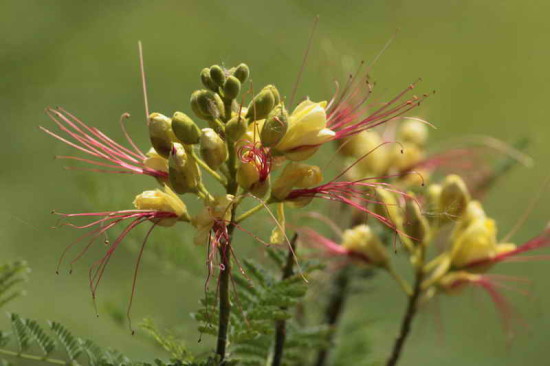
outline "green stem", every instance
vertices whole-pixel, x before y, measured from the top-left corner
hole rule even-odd
[[[399,334],[395,342],[391,353],[385,366],[395,366],[397,363],[402,353],[406,340],[407,340],[411,330],[413,320],[417,312],[419,298],[422,293],[422,283],[424,276],[424,272],[423,268],[425,252],[421,246],[419,256],[419,262],[416,269],[414,286],[412,294],[410,295],[406,310],[402,319],[400,330]]]
[[[387,270],[387,271],[394,280],[396,281],[407,296],[411,296],[413,292],[410,285],[397,273],[393,267],[389,266],[388,265]]]
[[[252,208],[240,215],[236,218],[236,222],[239,223],[241,222],[250,216],[264,208],[265,208],[265,205],[264,204],[260,204]]]
[[[286,337],[286,320],[279,320],[275,322],[275,341],[273,357],[272,362],[272,366],[278,366],[282,365],[284,348]],[[282,282],[294,274],[293,267],[295,262],[295,258],[294,258],[298,235],[294,234],[293,238],[291,239],[286,261],[285,265],[283,268],[281,280]],[[288,308],[285,307],[281,310],[285,310]]]
[[[193,157],[196,161],[198,165],[202,168],[214,178],[223,185],[226,185],[227,183],[226,179],[219,174],[208,166],[205,162],[196,155],[195,151],[192,150],[192,153],[191,153]]]
[[[0,354],[23,359],[28,360],[36,361],[59,365],[70,365],[71,363],[69,362],[57,359],[31,355],[23,353],[20,353],[3,349],[0,349]]]

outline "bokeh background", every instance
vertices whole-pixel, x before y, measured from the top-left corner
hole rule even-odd
[[[149,179],[66,171],[52,156],[70,151],[38,130],[37,125],[51,125],[42,110],[49,105],[61,105],[117,138],[122,138],[117,122],[123,112],[131,112],[130,130],[140,146],[147,146],[138,64],[137,40],[143,41],[151,109],[168,114],[175,110],[188,111],[188,95],[199,86],[198,71],[216,62],[231,65],[244,61],[251,65],[253,81],[259,85],[274,83],[288,96],[300,63],[313,18],[318,13],[321,20],[299,94],[317,99],[330,97],[333,78],[342,78],[360,59],[371,60],[398,28],[396,40],[380,59],[372,73],[383,96],[401,89],[420,76],[423,80],[418,90],[437,92],[416,113],[437,125],[431,140],[442,145],[448,139],[467,134],[488,134],[511,143],[524,136],[531,140],[529,151],[536,163],[533,169],[515,168],[487,197],[488,212],[498,220],[503,233],[512,226],[548,174],[550,154],[548,108],[550,22],[546,19],[550,6],[543,2],[520,2],[512,0],[322,1],[315,0],[245,1],[81,1],[5,0],[0,3],[1,124],[0,215],[0,260],[27,259],[32,268],[26,296],[6,308],[33,319],[62,321],[77,334],[118,349],[138,360],[164,355],[139,333],[133,337],[122,322],[129,295],[137,243],[141,235],[136,233],[117,254],[98,293],[99,319],[95,314],[87,285],[87,265],[95,258],[92,254],[78,264],[74,275],[55,275],[56,263],[63,249],[78,234],[68,229],[51,229],[57,220],[49,213],[53,209],[68,212],[127,208],[135,194],[152,186]],[[529,327],[522,328],[509,347],[491,303],[484,294],[441,300],[440,323],[431,308],[418,318],[402,365],[498,365],[545,364],[549,356],[550,318],[549,263],[523,264],[505,265],[504,273],[532,277],[532,297],[508,294]],[[141,271],[133,314],[134,322],[150,315],[160,326],[177,327],[191,347],[209,348],[209,339],[197,346],[198,333],[188,312],[196,310],[204,281],[203,248],[155,252],[155,247],[166,245],[190,246],[190,230],[172,234],[158,229],[149,243],[149,252]],[[368,289],[353,297],[344,321],[340,355],[355,347],[371,349],[371,360],[386,358],[404,305],[401,293],[382,275]],[[519,243],[544,227],[548,220],[550,196],[547,191],[515,239]],[[364,324],[363,329],[346,338],[356,324]],[[243,237],[243,247],[259,246]]]

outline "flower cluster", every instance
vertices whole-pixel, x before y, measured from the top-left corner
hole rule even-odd
[[[403,196],[387,191],[379,191],[380,201],[384,203],[385,212],[378,210],[380,214],[392,222],[397,229],[396,233],[410,257],[410,262],[416,274],[417,283],[412,287],[395,272],[383,239],[389,237],[380,225],[362,223],[354,226],[340,234],[340,239],[335,241],[328,238],[309,228],[303,227],[299,229],[300,237],[308,246],[322,249],[326,257],[341,258],[347,263],[355,263],[382,269],[388,272],[410,297],[414,288],[418,296],[426,301],[439,294],[459,294],[465,287],[477,287],[487,291],[500,313],[506,331],[511,332],[512,308],[499,290],[504,289],[517,289],[506,282],[523,282],[525,279],[488,273],[496,264],[503,262],[538,260],[546,260],[549,256],[539,255],[521,255],[550,245],[550,228],[521,245],[508,242],[508,238],[498,239],[496,222],[486,214],[480,201],[473,199],[464,181],[457,175],[447,175],[442,182],[431,184],[417,196],[410,192],[411,199],[400,205],[399,201]],[[431,260],[426,258],[430,249],[435,249],[432,242],[437,242],[440,253]]]
[[[94,294],[110,257],[131,230],[146,221],[158,226],[170,227],[179,222],[189,223],[195,230],[194,244],[209,245],[209,269],[218,260],[221,274],[230,268],[231,236],[235,228],[250,233],[239,223],[272,203],[278,206],[273,233],[268,241],[273,244],[288,241],[284,223],[285,206],[304,207],[316,198],[339,202],[370,215],[397,231],[402,229],[384,211],[395,209],[379,198],[391,191],[406,201],[412,198],[387,184],[367,179],[346,180],[347,170],[328,181],[324,181],[322,168],[303,162],[315,154],[325,143],[347,140],[348,150],[361,142],[371,128],[397,117],[418,104],[420,99],[415,96],[403,99],[412,86],[373,113],[363,114],[365,100],[349,108],[349,101],[361,88],[350,85],[341,93],[337,92],[330,102],[315,102],[306,98],[294,107],[287,105],[275,85],[266,85],[245,104],[243,90],[249,78],[249,68],[245,63],[229,69],[215,65],[201,70],[200,79],[204,87],[192,93],[189,106],[194,116],[178,111],[169,116],[156,112],[148,114],[147,125],[151,146],[145,154],[125,131],[124,122],[128,115],[124,114],[119,121],[130,147],[115,141],[98,129],[90,126],[62,108],[48,108],[46,112],[59,130],[41,128],[48,134],[89,156],[59,156],[92,165],[91,171],[145,175],[153,177],[162,188],[141,193],[134,200],[135,209],[117,211],[74,214],[59,214],[68,219],[95,218],[92,222],[82,225],[68,224],[75,227],[92,230],[76,241],[89,240],[75,260],[81,257],[96,239],[123,222],[130,222],[112,243],[107,242],[107,253],[90,270],[90,285]],[[188,212],[184,199],[192,196],[198,198],[203,207],[195,214]],[[215,188],[206,186],[203,180],[205,174],[209,175],[225,189],[225,195],[213,194]],[[249,196],[261,203],[257,206],[239,215],[238,208]],[[349,252],[356,253],[364,249],[358,241],[367,232],[361,232],[358,237],[350,236]],[[407,133],[420,147],[422,138],[417,136],[422,127],[406,125]],[[377,245],[379,256],[374,262],[382,260],[383,247]],[[356,163],[362,166],[371,160],[358,158]]]

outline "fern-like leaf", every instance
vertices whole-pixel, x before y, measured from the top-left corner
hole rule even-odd
[[[1,307],[24,293],[23,291],[14,289],[17,284],[26,281],[26,274],[30,271],[26,261],[16,261],[16,262],[5,264],[0,266],[0,307]]]
[[[71,334],[68,330],[59,323],[55,322],[50,322],[49,325],[51,330],[55,333],[61,344],[65,350],[70,360],[73,361],[82,353],[82,348],[76,337]]]
[[[48,355],[55,349],[56,345],[55,341],[51,337],[47,335],[37,322],[33,320],[26,320],[25,324],[29,332],[40,347],[46,356]]]
[[[28,349],[30,345],[31,339],[31,335],[27,328],[23,319],[18,315],[13,312],[10,316],[13,332],[14,335],[20,350],[22,352]]]

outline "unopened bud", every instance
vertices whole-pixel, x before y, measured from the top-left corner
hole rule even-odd
[[[272,193],[273,197],[278,200],[281,201],[285,200],[293,188],[309,188],[320,184],[323,178],[321,170],[318,166],[311,165],[300,163],[291,162],[285,166],[284,170],[273,184]]]
[[[439,208],[440,209],[439,205],[442,188],[441,184],[431,184],[427,187],[426,194],[426,208],[428,213],[429,213],[428,217],[432,223],[436,222],[440,214]]]
[[[219,118],[220,115],[224,108],[223,102],[218,94],[211,91],[205,90],[198,90],[192,93],[190,102],[193,112],[200,118],[208,121]]]
[[[221,138],[213,129],[209,128],[204,128],[201,135],[200,140],[200,152],[201,156],[206,163],[209,167],[215,170],[223,163],[227,160],[228,154],[227,147],[225,143]]]
[[[261,90],[253,99],[249,105],[247,111],[246,118],[253,120],[260,120],[266,118],[271,111],[275,105],[279,104],[280,100],[280,96],[278,90],[272,85],[268,85]]]
[[[403,221],[403,216],[401,208],[394,193],[378,187],[375,191],[376,192],[375,199],[377,201],[374,205],[374,209],[375,213],[388,220],[391,225],[396,229],[401,229]]]
[[[391,166],[395,168],[400,171],[406,171],[411,169],[417,164],[423,160],[424,156],[424,150],[417,145],[409,142],[406,142],[401,145],[403,146],[395,145],[394,144],[392,152],[393,152]]]
[[[168,157],[170,152],[172,143],[175,137],[172,130],[171,125],[171,119],[159,113],[152,113],[149,117],[149,122],[148,126],[151,144],[158,154],[166,158]]]
[[[442,187],[439,205],[441,213],[450,220],[457,220],[464,212],[470,199],[470,195],[465,183],[459,175],[448,175],[443,182]]]
[[[288,113],[282,104],[279,104],[270,112],[265,121],[262,128],[260,136],[261,141],[263,146],[267,147],[271,147],[277,144],[284,136],[288,129]]]
[[[186,152],[184,146],[178,143],[174,143],[169,159],[169,178],[171,186],[177,193],[182,194],[190,192],[196,192],[197,188],[201,181],[201,173],[194,157]]]
[[[386,249],[383,245],[378,237],[368,225],[360,225],[344,231],[341,246],[351,252],[351,254],[357,254],[364,257],[370,264],[383,267],[387,265],[388,261],[388,257]]]
[[[225,98],[228,99],[234,99],[239,95],[241,88],[241,82],[234,76],[229,76],[226,80],[223,86],[223,93]]]
[[[223,70],[220,66],[216,65],[214,65],[210,67],[210,76],[213,82],[219,86],[221,87],[224,85],[225,79],[225,74]]]
[[[185,114],[181,112],[175,112],[172,119],[172,129],[174,133],[178,140],[185,144],[189,145],[196,144],[199,142],[201,131],[194,121],[190,117]]]
[[[230,119],[227,123],[225,127],[225,134],[227,138],[231,141],[236,141],[247,132],[247,122],[243,117],[239,116],[235,116]]]
[[[405,215],[404,230],[405,232],[415,244],[424,244],[427,237],[430,229],[429,224],[427,220],[421,211],[419,204],[416,200],[411,199],[407,199],[405,206]],[[412,198],[415,197],[411,194]]]
[[[397,135],[398,141],[403,142],[411,143],[421,147],[425,145],[427,141],[428,137],[428,128],[426,124],[418,120],[412,119],[406,119],[399,127]]]
[[[210,76],[210,70],[209,68],[205,68],[201,71],[200,75],[202,84],[208,89],[215,92],[218,90],[218,86],[216,84],[212,79]]]
[[[242,83],[243,83],[248,79],[250,72],[249,68],[246,64],[242,63],[236,67],[233,73],[234,76]]]
[[[174,214],[178,217],[160,219],[157,224],[163,226],[170,226],[179,220],[187,221],[189,218],[185,204],[181,200],[169,187],[165,186],[164,192],[158,189],[155,190],[145,191],[137,196],[134,201],[134,206],[139,210],[150,210],[164,212],[169,212]]]

